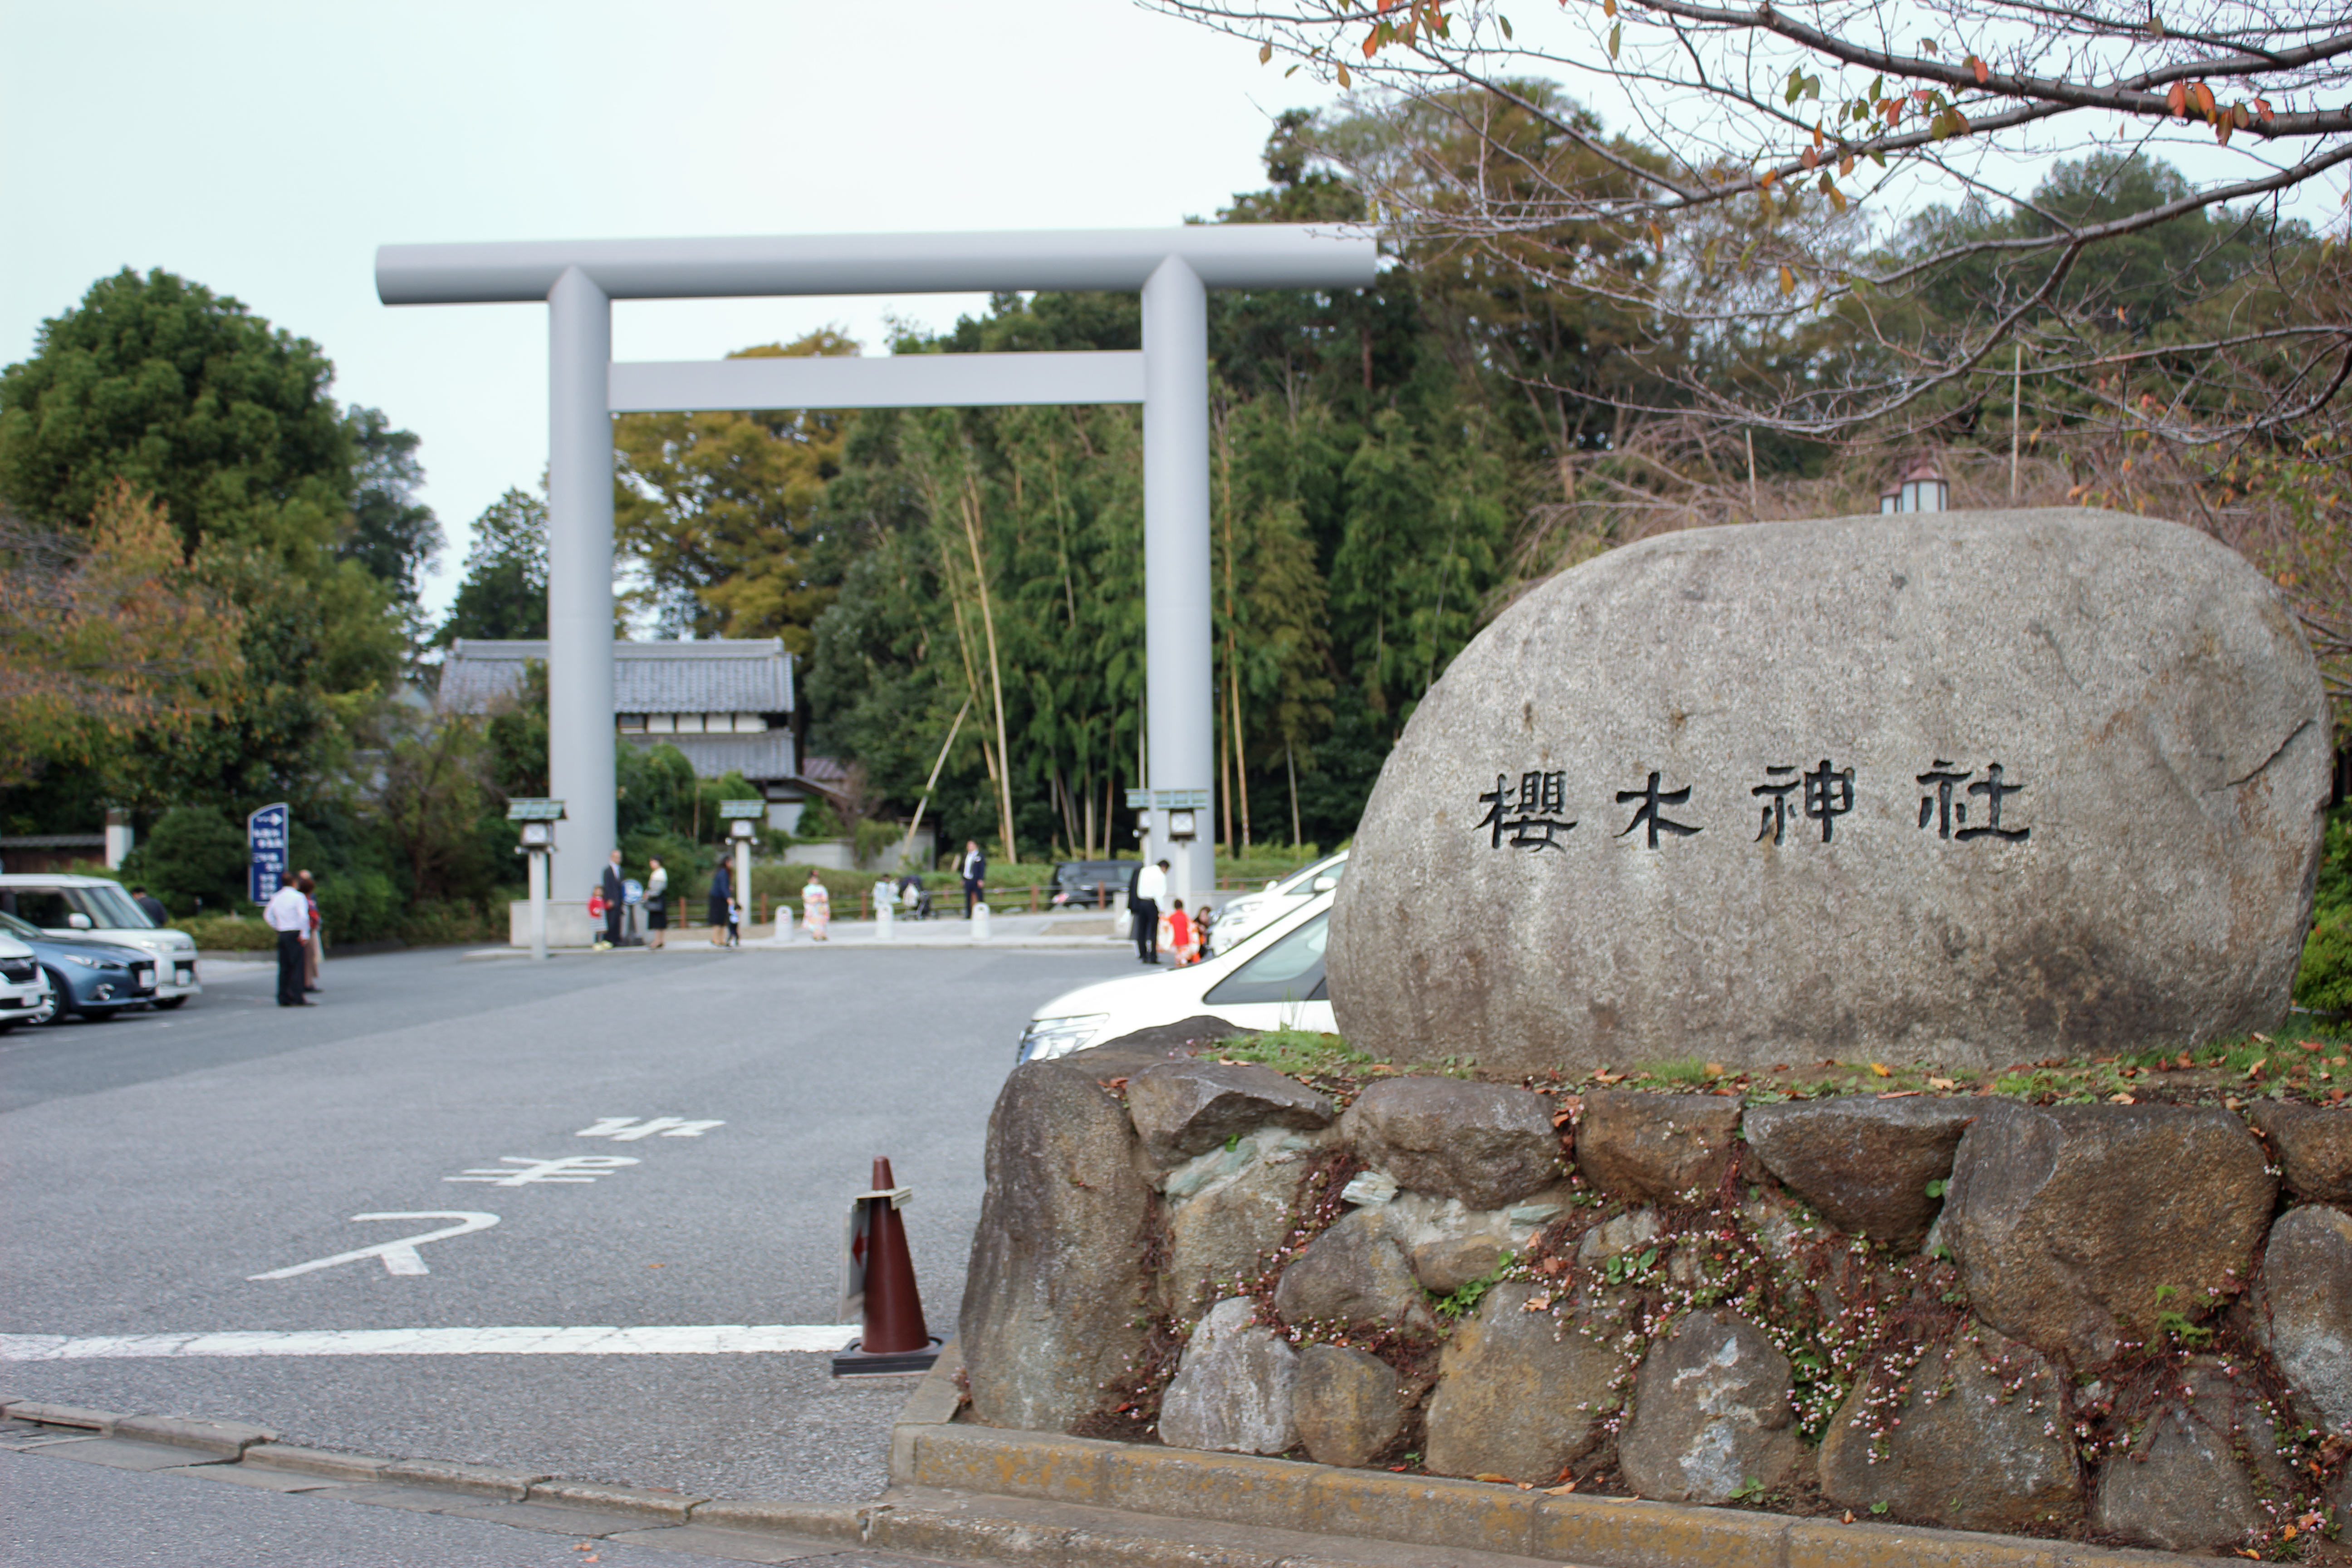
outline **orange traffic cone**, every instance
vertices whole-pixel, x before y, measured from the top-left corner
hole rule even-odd
[[[853,1226],[851,1262],[853,1276],[863,1272],[863,1333],[833,1359],[834,1376],[925,1373],[936,1363],[941,1342],[928,1333],[899,1207],[911,1195],[896,1185],[888,1158],[877,1158],[872,1164],[872,1189],[858,1196],[863,1223]]]

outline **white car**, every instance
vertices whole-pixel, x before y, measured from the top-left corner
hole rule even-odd
[[[120,884],[108,879],[36,873],[0,874],[0,909],[50,933],[88,936],[144,950],[156,958],[155,1007],[167,1010],[182,1006],[189,997],[201,994],[195,942],[184,932],[156,928]]]
[[[0,931],[0,1033],[5,1033],[20,1024],[43,1023],[55,1013],[50,983],[31,948],[12,936]]]
[[[1022,1037],[1017,1062],[1058,1058],[1131,1032],[1207,1014],[1249,1029],[1300,1028],[1326,1033],[1335,1030],[1334,1016],[1325,982],[1324,952],[1334,894],[1326,889],[1259,931],[1252,940],[1196,964],[1101,982],[1066,993],[1036,1010]]]
[[[1234,898],[1217,908],[1212,926],[1213,944],[1220,952],[1233,949],[1258,931],[1316,897],[1335,889],[1344,875],[1349,851],[1342,849],[1280,879],[1269,881],[1264,889]]]

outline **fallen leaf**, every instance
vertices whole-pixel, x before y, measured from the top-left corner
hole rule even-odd
[[[1560,1485],[1544,1489],[1548,1495],[1561,1496],[1572,1494],[1576,1489],[1576,1484],[1572,1479]]]
[[[1704,1065],[1703,1070],[1706,1076],[1711,1079],[1724,1077],[1728,1069],[1720,1063],[1709,1062]]]
[[[1471,1479],[1477,1481],[1492,1483],[1509,1484],[1511,1479],[1499,1474],[1489,1472],[1475,1474]]]
[[[1945,1078],[1930,1078],[1928,1080],[1930,1087],[1937,1089],[1949,1090],[1957,1088],[1957,1081],[1953,1079]]]
[[[1841,1519],[1842,1522],[1850,1524],[1855,1522],[1854,1516],[1850,1510],[1843,1513]]]
[[[2316,1053],[2326,1048],[2322,1042],[2315,1040],[2305,1040],[2298,1043],[2298,1048],[2304,1051]]]
[[[1924,1091],[1916,1090],[1904,1090],[1902,1091],[1887,1091],[1876,1097],[1882,1100],[1891,1100],[1904,1098],[1920,1097]]]
[[[1877,1076],[1884,1078],[1892,1076],[1892,1070],[1881,1063],[1874,1061],[1870,1065],[1871,1070]]]
[[[2254,1042],[2268,1045],[2273,1043],[2271,1037],[2256,1031],[2248,1037]]]
[[[2257,1079],[2262,1076],[2268,1058],[2258,1058],[2248,1067],[2243,1076],[2246,1080]]]
[[[2135,1097],[2127,1092],[2119,1092],[2108,1097],[2111,1103],[2124,1104],[2128,1105],[2137,1103]]]

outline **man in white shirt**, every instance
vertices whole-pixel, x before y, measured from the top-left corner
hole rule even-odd
[[[1163,859],[1156,864],[1146,863],[1139,869],[1130,884],[1129,904],[1133,921],[1133,933],[1141,963],[1158,967],[1159,904],[1167,897],[1167,874],[1171,863]]]
[[[264,908],[263,921],[277,933],[278,969],[278,1005],[285,1007],[315,1005],[304,995],[307,946],[310,931],[310,901],[299,886],[290,880],[281,885]]]

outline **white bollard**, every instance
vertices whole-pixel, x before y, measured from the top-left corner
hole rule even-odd
[[[893,900],[878,887],[876,893],[876,941],[887,942],[894,941],[894,918]]]
[[[787,903],[780,903],[776,906],[774,924],[775,928],[771,941],[780,946],[791,943],[794,918],[793,908]]]
[[[973,941],[987,941],[991,937],[991,910],[984,900],[974,903],[971,923],[971,934]]]

